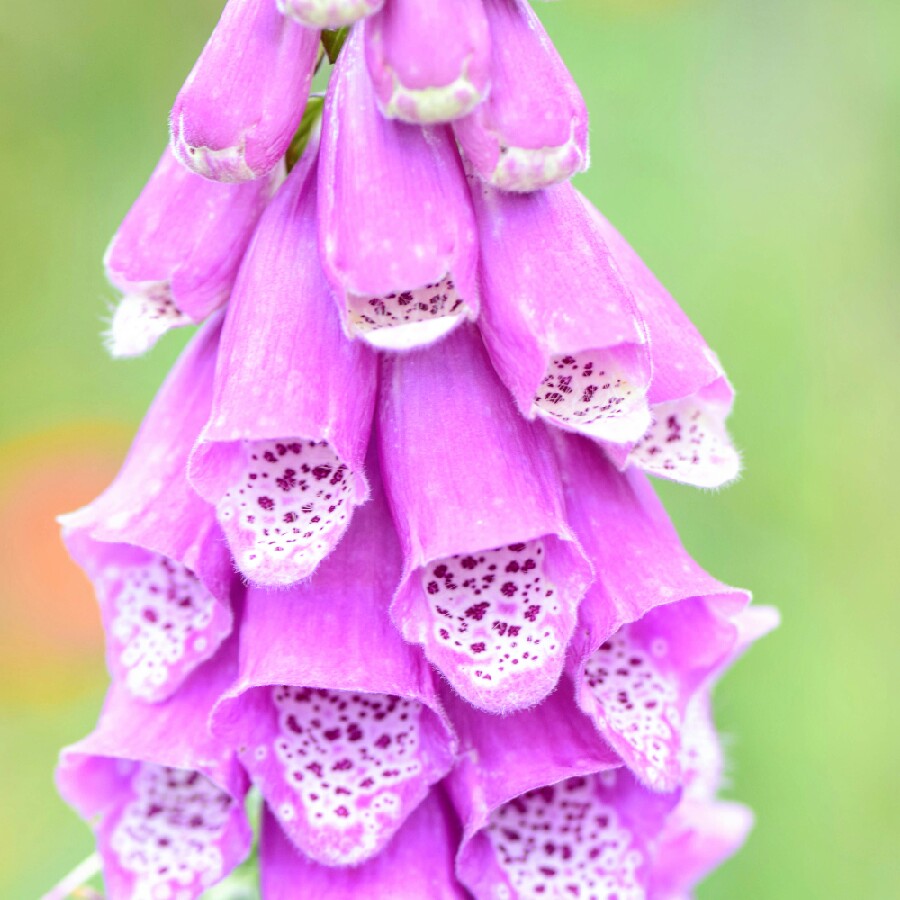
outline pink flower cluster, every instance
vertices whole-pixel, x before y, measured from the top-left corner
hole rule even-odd
[[[587,114],[580,94],[526,0],[231,0],[171,112],[172,142],[106,253],[107,274],[123,295],[109,335],[114,354],[142,353],[169,327],[205,321],[161,389],[116,480],[95,502],[61,520],[68,548],[94,582],[106,630],[113,683],[96,731],[64,752],[57,778],[63,795],[94,825],[110,899],[190,900],[224,877],[249,854],[253,837],[244,802],[251,785],[263,799],[258,872],[263,898],[680,898],[743,841],[752,821],[747,808],[718,799],[723,760],[710,714],[710,691],[721,673],[750,642],[776,624],[777,614],[709,576],[687,555],[644,473],[711,488],[736,477],[740,460],[724,428],[734,395],[717,359],[677,305],[620,235],[567,181],[587,164]],[[299,161],[287,170],[315,71],[324,62],[319,29],[352,25],[330,78],[320,125],[313,124]]]

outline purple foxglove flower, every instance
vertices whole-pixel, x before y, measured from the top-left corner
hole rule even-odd
[[[481,242],[483,310],[479,324],[494,365],[513,395],[523,416],[543,416],[555,425],[609,441],[624,442],[641,438],[651,422],[645,396],[651,379],[650,354],[643,325],[628,287],[623,283],[608,250],[580,196],[568,183],[529,194],[511,194],[476,183],[472,191]]]
[[[188,455],[210,408],[220,317],[215,317],[194,338],[158,394],[113,485],[89,506],[62,518],[63,536],[72,554],[95,584],[107,637],[107,658],[113,677],[135,695],[151,702],[168,697],[197,665],[211,656],[231,629],[232,564],[212,509],[190,489],[185,472]]]
[[[456,119],[469,113],[486,97],[490,83],[490,37],[482,0],[437,0],[424,4],[416,0],[392,0],[365,24],[366,58],[379,105],[386,116],[413,123],[426,124]]]
[[[292,841],[310,858],[326,865],[354,865],[379,853],[454,761],[455,739],[438,699],[430,670],[417,647],[404,643],[390,621],[387,609],[400,572],[400,553],[384,498],[377,495],[358,512],[346,537],[310,580],[286,592],[249,588],[241,630],[240,676],[216,709],[213,728],[233,746],[243,747],[242,762]]]
[[[335,29],[346,26],[381,9],[386,0],[276,0],[277,8],[285,15],[310,28]]]
[[[684,786],[680,803],[668,820],[661,834],[654,861],[652,899],[657,900],[690,900],[695,886],[711,871],[732,855],[742,846],[753,824],[753,813],[743,805],[714,799],[722,781],[723,753],[711,718],[710,693],[714,679],[714,675],[693,698],[687,708],[683,728],[683,741],[681,751]],[[748,607],[735,618],[738,639],[729,658],[720,665],[718,675],[752,642],[778,625],[778,613],[770,607]]]
[[[740,471],[740,458],[724,425],[733,405],[734,393],[716,356],[679,306],[636,253],[604,217],[585,200],[625,282],[633,293],[638,308],[646,323],[652,349],[653,377],[648,394],[653,422],[646,434],[631,447],[610,448],[611,455],[620,467],[632,464],[653,475],[702,487],[718,487],[734,479]]]
[[[325,105],[319,183],[320,243],[324,267],[338,299],[347,333],[386,348],[403,348],[432,341],[466,318],[475,318],[479,308],[476,235],[468,189],[452,136],[446,125],[422,129],[382,117],[364,62],[362,30],[352,31],[336,64]]]
[[[681,723],[691,697],[735,647],[738,631],[731,618],[749,602],[749,595],[717,582],[690,558],[648,481],[638,470],[620,474],[606,458],[599,447],[579,436],[559,435],[555,442],[566,494],[568,518],[594,566],[597,577],[579,609],[579,625],[569,651],[568,669],[576,685],[576,702],[637,777],[654,790],[671,790],[683,781],[680,763]]]
[[[423,644],[426,655],[470,703],[499,713],[536,703],[550,692],[559,679],[578,604],[591,581],[590,569],[565,520],[560,486],[544,426],[522,420],[494,373],[474,326],[465,326],[434,347],[385,359],[380,404],[382,470],[405,556],[402,577],[391,612],[406,640]]]
[[[720,801],[703,803],[684,800],[670,818],[662,832],[654,861],[651,900],[692,900],[696,885],[737,851],[744,843],[753,825],[753,816],[750,809],[739,803]]]
[[[376,379],[376,357],[366,346],[346,341],[319,263],[315,223],[316,189],[314,153],[309,152],[293,170],[263,215],[237,280],[223,330],[212,411],[190,464],[193,485],[215,508],[238,568],[249,581],[262,585],[288,585],[308,577],[343,534],[355,508],[369,496],[363,466],[370,429]]]
[[[196,671],[173,697],[163,703],[148,707],[113,685],[97,729],[85,739],[63,751],[56,779],[61,794],[84,818],[93,821],[109,900],[167,897],[193,900],[222,878],[249,853],[252,836],[243,806],[248,781],[231,751],[208,734],[204,725],[213,703],[234,675],[234,643],[229,641],[215,657]]]
[[[652,851],[657,838],[679,794],[657,794],[643,789],[619,763],[614,753],[601,741],[571,700],[571,685],[564,684],[538,707],[501,718],[483,714],[449,697],[447,707],[461,737],[460,761],[447,780],[450,792],[463,823],[464,837],[457,859],[457,875],[476,897],[530,898],[540,896],[644,897],[652,875]]]
[[[588,113],[579,90],[538,19],[525,0],[483,0],[491,34],[490,96],[468,116],[454,123],[454,131],[470,163],[481,178],[504,190],[531,191],[565,180],[588,167]]]
[[[278,180],[277,175],[248,184],[228,185],[208,181],[179,165],[168,146],[141,194],[127,214],[106,252],[104,262],[108,280],[125,295],[115,311],[109,335],[109,346],[114,357],[131,356],[146,352],[169,328],[200,322],[228,299],[237,271],[258,219]]]
[[[428,797],[411,813],[395,837],[379,855],[359,865],[341,868],[323,866],[300,853],[287,837],[274,816],[267,814],[263,818],[260,858],[262,894],[268,900],[398,900],[402,898],[427,898],[431,900],[467,900],[470,895],[455,881],[454,856],[458,841],[459,826],[442,790],[432,790]]]
[[[170,118],[171,144],[177,160],[193,171],[209,179],[228,182],[252,180],[271,172],[285,155],[302,117],[319,50],[319,34],[282,16],[272,0],[229,0],[220,20],[174,103]]]

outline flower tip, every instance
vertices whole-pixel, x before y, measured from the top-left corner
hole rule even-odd
[[[501,147],[499,159],[493,171],[486,175],[486,180],[495,187],[509,192],[532,192],[569,180],[574,175],[587,170],[589,163],[587,148],[576,139],[573,126],[573,135],[569,142],[559,147],[527,148],[523,147]]]
[[[176,307],[164,286],[158,286],[144,294],[132,294],[124,296],[113,314],[109,327],[104,337],[107,349],[114,358],[126,358],[140,356],[152,348],[163,334],[172,328],[193,324],[191,320]]]
[[[406,87],[394,75],[386,92],[378,89],[377,94],[380,109],[385,116],[412,124],[429,125],[452,121],[468,115],[482,102],[487,94],[487,85],[480,87],[472,82],[465,74],[451,84],[418,89]]]
[[[375,13],[383,6],[384,0],[276,0],[277,9],[286,16],[309,28],[322,29],[335,29],[348,26],[360,19]]]
[[[780,626],[781,622],[780,612],[776,607],[751,605],[744,609],[735,621],[738,628],[740,644],[750,644],[769,634]]]
[[[724,425],[729,408],[703,402],[703,398],[689,397],[684,399],[653,405],[652,410],[652,423],[628,455],[628,463],[633,464],[648,474],[700,488],[719,489],[738,478],[741,470],[741,458]]]
[[[217,149],[192,143],[186,136],[186,128],[183,114],[175,115],[173,112],[170,140],[172,152],[178,162],[188,170],[209,180],[226,183],[238,183],[254,180],[268,173],[268,169],[264,171],[255,171],[247,162],[245,144],[223,147]]]

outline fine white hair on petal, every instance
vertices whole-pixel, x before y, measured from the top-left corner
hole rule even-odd
[[[162,288],[145,294],[136,293],[124,296],[114,311],[110,325],[105,337],[106,346],[112,356],[118,358],[139,356],[151,349],[162,335],[173,328],[194,324],[191,319],[179,310],[166,290]]]

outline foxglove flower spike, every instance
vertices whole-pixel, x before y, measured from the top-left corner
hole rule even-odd
[[[341,308],[346,333],[388,349],[403,349],[435,340],[478,312],[477,253],[474,220],[463,170],[447,126],[421,128],[385,119],[378,110],[364,59],[362,29],[353,29],[335,66],[324,110],[319,187],[320,242],[323,264]]]
[[[144,189],[122,222],[103,259],[108,280],[125,295],[114,313],[109,334],[110,352],[117,357],[138,355],[146,351],[170,328],[200,322],[227,301],[245,250],[260,215],[281,176],[276,170],[268,177],[248,184],[228,185],[208,181],[179,165],[168,146]]]
[[[510,194],[475,183],[472,191],[481,242],[483,309],[480,325],[492,361],[526,417],[540,416],[559,427],[617,443],[639,439],[646,431],[651,421],[645,397],[651,378],[650,355],[644,328],[633,299],[579,195],[567,183],[529,194]]]
[[[209,179],[228,182],[254,180],[272,171],[284,156],[301,119],[319,50],[319,34],[281,16],[273,0],[229,0],[220,20],[174,103],[170,118],[171,146],[179,161],[193,171]]]
[[[231,629],[232,565],[213,511],[190,488],[186,476],[187,457],[209,411],[221,316],[214,318],[194,338],[158,394],[122,468],[112,485],[90,505],[60,519],[67,547],[95,584],[107,638],[107,657],[112,676],[136,696],[155,702],[169,696],[198,664],[210,657]]]
[[[413,0],[391,0],[365,25],[366,57],[379,106],[386,116],[413,123],[424,124],[454,120],[471,112],[486,96],[490,82],[490,37],[482,0],[433,0],[426,4]]]
[[[454,131],[470,163],[481,178],[504,190],[533,191],[564,180],[588,167],[588,114],[580,92],[538,19],[525,0],[484,0],[491,36],[491,91],[489,97],[468,116],[454,122]]]
[[[407,640],[423,644],[427,656],[469,702],[495,713],[536,704],[552,690],[558,679],[579,603],[591,580],[591,571],[564,518],[562,496],[545,429],[541,423],[531,425],[521,418],[492,370],[475,327],[465,326],[434,347],[388,358],[384,365],[379,414],[382,470],[405,556],[402,577],[391,613]]]
[[[194,487],[214,506],[239,570],[255,585],[289,585],[308,577],[345,532],[356,506],[366,501],[368,490],[363,468],[373,409],[376,372],[376,358],[367,347],[346,341],[318,260],[315,225],[316,188],[314,147],[291,172],[261,220],[238,279],[223,331],[212,411],[189,466]]]

